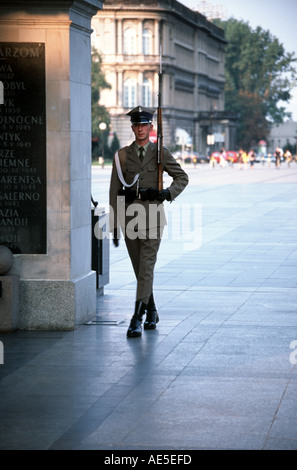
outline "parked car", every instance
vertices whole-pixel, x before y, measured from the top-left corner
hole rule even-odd
[[[196,152],[186,152],[182,154],[182,152],[174,152],[173,155],[176,160],[180,163],[187,163],[185,164],[192,163],[197,164],[204,163],[208,163],[210,158],[206,156],[201,154],[201,155]]]
[[[209,156],[207,156],[200,154],[198,155],[197,153],[197,163],[209,163],[210,159]]]
[[[238,156],[237,152],[233,151],[228,151],[226,152],[227,154],[227,159],[229,162],[236,163],[238,160]]]
[[[264,159],[263,161],[263,157],[262,155],[259,159],[260,162],[265,163],[269,163],[267,162],[274,163],[275,163],[275,159],[276,160],[274,155],[272,154],[266,154],[264,155]]]

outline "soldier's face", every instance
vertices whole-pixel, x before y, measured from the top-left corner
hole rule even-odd
[[[149,140],[149,136],[153,126],[152,124],[133,124],[132,127],[132,129],[135,135],[136,141],[137,142],[143,145],[145,145]]]

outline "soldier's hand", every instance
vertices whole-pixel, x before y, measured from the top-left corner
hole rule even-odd
[[[118,231],[116,228],[113,233],[113,243],[115,247],[118,247],[119,245],[119,240]]]
[[[155,188],[148,188],[148,198],[151,202],[152,201],[158,198],[159,192],[159,190]]]
[[[166,200],[170,201],[171,199],[171,195],[169,189],[167,188],[168,189],[164,189],[160,191],[158,197],[157,195],[157,200],[161,202],[164,202],[162,201]]]

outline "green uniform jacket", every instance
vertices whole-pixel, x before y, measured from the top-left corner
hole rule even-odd
[[[111,209],[110,226],[110,232],[121,225],[122,231],[134,215],[137,219],[138,230],[144,230],[153,226],[161,226],[166,225],[166,219],[163,204],[156,200],[152,201],[144,201],[137,199],[131,203],[125,203],[124,197],[118,196],[118,191],[124,188],[118,177],[115,161],[114,160],[110,184],[110,205]],[[142,164],[137,154],[136,148],[133,141],[131,145],[123,148],[118,151],[123,176],[127,184],[131,184],[136,174],[139,173],[139,188],[158,188],[157,144],[150,143],[147,150]],[[187,185],[189,180],[187,175],[171,154],[168,149],[163,148],[163,169],[172,179],[169,189],[172,201],[182,192]],[[157,218],[153,216],[157,209],[159,214]],[[136,190],[137,183],[129,189]]]

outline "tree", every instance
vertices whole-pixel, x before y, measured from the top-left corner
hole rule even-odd
[[[100,90],[108,88],[112,86],[107,82],[101,69],[102,60],[98,52],[93,47],[91,56],[92,60],[91,65],[91,102],[92,130],[92,152],[101,155],[108,155],[107,137],[110,129],[110,118],[107,110],[104,106],[99,104],[100,96]],[[106,123],[106,130],[100,130],[99,127],[100,123]]]
[[[110,145],[110,151],[111,155],[114,155],[116,151],[120,148],[120,143],[118,138],[115,132],[114,135]]]
[[[253,30],[248,23],[231,18],[226,21],[215,20],[216,24],[224,29],[227,42],[225,53],[225,76],[226,80],[225,95],[225,110],[236,113],[238,117],[238,137],[240,146],[247,148],[252,146],[262,139],[267,140],[270,124],[283,122],[284,118],[291,116],[279,102],[289,102],[291,95],[291,90],[297,75],[295,64],[297,60],[294,53],[286,53],[283,46],[269,31],[264,31],[260,26]]]

